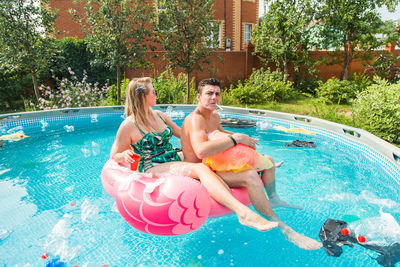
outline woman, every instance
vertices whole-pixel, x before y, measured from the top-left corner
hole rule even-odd
[[[116,162],[121,163],[133,163],[131,155],[135,153],[141,156],[138,166],[138,171],[150,173],[157,177],[157,174],[167,172],[173,169],[183,169],[187,170],[187,176],[200,180],[202,184],[208,191],[211,197],[237,214],[240,223],[264,232],[278,226],[278,223],[268,221],[234,198],[226,184],[214,173],[206,166],[201,163],[194,163],[182,162],[176,151],[172,147],[169,141],[173,134],[180,139],[180,128],[162,112],[153,110],[151,107],[156,104],[156,98],[157,94],[151,82],[151,78],[143,78],[134,79],[128,84],[126,95],[125,112],[127,117],[121,124],[117,134],[115,145],[116,152],[113,157]]]

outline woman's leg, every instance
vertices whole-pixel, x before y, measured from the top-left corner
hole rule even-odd
[[[212,197],[218,202],[235,212],[237,215],[240,223],[247,226],[255,228],[261,231],[266,231],[278,226],[278,222],[269,222],[236,199],[232,194],[228,186],[224,183],[222,179],[209,169],[208,167],[201,163],[174,162],[170,162],[155,166],[147,171],[156,175],[170,171],[171,169],[176,170],[180,169],[185,171],[184,175],[194,178],[199,179],[210,195]]]

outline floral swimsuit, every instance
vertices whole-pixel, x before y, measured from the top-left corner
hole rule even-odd
[[[164,163],[174,161],[182,161],[177,153],[177,152],[169,141],[172,136],[173,131],[171,127],[158,115],[163,122],[167,125],[166,129],[161,133],[146,133],[141,129],[140,129],[136,123],[132,121],[135,125],[140,131],[143,135],[142,139],[140,139],[135,145],[131,145],[135,153],[141,156],[138,166],[138,172],[144,172],[151,168],[159,163]]]

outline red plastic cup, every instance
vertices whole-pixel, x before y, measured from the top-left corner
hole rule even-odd
[[[140,160],[141,156],[137,154],[132,154],[131,157],[134,161],[135,162],[131,163],[131,170],[132,170],[136,171],[138,167],[138,164]]]

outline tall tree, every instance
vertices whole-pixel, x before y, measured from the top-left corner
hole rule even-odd
[[[55,12],[50,11],[47,7],[48,1],[44,0],[40,1],[36,0],[9,0],[0,2],[0,59],[1,69],[8,71],[19,71],[26,72],[31,74],[35,95],[38,101],[40,96],[38,87],[37,76],[38,71],[42,69],[49,61],[52,50],[53,39],[51,38],[54,28]]]
[[[88,48],[97,55],[99,59],[107,66],[111,68],[115,68],[117,79],[117,102],[121,103],[121,79],[125,74],[125,68],[137,68],[145,66],[147,62],[145,58],[145,54],[147,50],[146,40],[151,33],[151,25],[154,15],[154,11],[146,0],[75,0],[75,5],[83,7],[84,11],[82,15],[76,10],[69,10],[80,23],[85,34]]]
[[[269,10],[263,17],[260,26],[256,28],[252,38],[256,47],[255,51],[263,62],[274,62],[285,74],[289,74],[289,63],[293,63],[297,72],[301,64],[305,64],[309,57],[309,49],[311,45],[310,40],[310,34],[309,27],[313,18],[313,10],[311,1],[307,0],[277,0],[270,1]]]
[[[189,102],[190,94],[190,74],[195,70],[201,70],[203,65],[209,62],[209,57],[218,45],[219,22],[213,20],[213,8],[214,0],[159,0],[157,9],[158,21],[158,31],[156,40],[165,51],[164,58],[170,62],[172,68],[180,67],[187,73],[187,102]]]
[[[316,17],[322,27],[321,33],[324,40],[324,47],[334,47],[337,52],[342,48],[344,56],[342,60],[343,70],[342,79],[347,81],[349,74],[349,67],[353,59],[358,57],[362,57],[369,54],[373,49],[379,47],[384,43],[376,37],[383,23],[377,11],[377,7],[385,4],[389,9],[393,10],[396,0],[321,0]],[[341,53],[335,53],[337,61],[342,57]],[[356,49],[357,46],[362,49]]]

